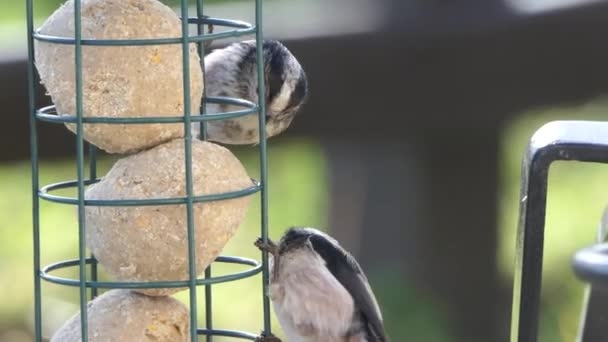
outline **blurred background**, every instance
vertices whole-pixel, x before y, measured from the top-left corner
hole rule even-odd
[[[286,134],[269,141],[270,230],[275,239],[290,225],[316,226],[331,233],[358,258],[368,275],[384,313],[387,329],[393,341],[458,342],[507,341],[510,323],[512,274],[518,207],[520,164],[529,136],[545,122],[560,119],[606,120],[608,105],[608,45],[604,44],[608,28],[608,3],[602,0],[267,0],[265,4],[265,36],[283,40],[308,72],[311,94],[309,102]],[[0,342],[32,341],[33,289],[30,176],[27,103],[25,2],[5,1],[0,8],[0,101],[4,113],[0,133],[0,291]],[[592,243],[601,214],[608,200],[608,166],[572,163],[556,163],[550,172],[541,313],[541,342],[575,341],[584,286],[574,278],[569,262],[575,250]],[[261,326],[261,279],[257,277],[214,287],[215,327],[259,331]],[[77,225],[74,207],[41,202],[42,264],[77,257]],[[40,123],[41,185],[76,178],[74,135],[62,126]],[[49,338],[78,308],[78,290],[43,283],[43,334]],[[259,232],[259,201],[253,201],[247,220],[223,254],[259,257],[252,243]],[[207,15],[253,21],[253,1],[206,0]],[[258,173],[257,148],[249,147],[234,149],[254,178]],[[60,0],[34,0],[36,23],[40,24],[60,4]],[[101,156],[99,174],[110,169],[115,156]],[[214,267],[217,274],[238,270],[234,267]],[[40,106],[50,103],[40,88]],[[75,270],[56,273],[75,277]],[[187,292],[176,296],[187,303]],[[178,1],[163,1],[174,8]]]

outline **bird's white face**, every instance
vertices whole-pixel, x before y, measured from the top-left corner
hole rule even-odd
[[[271,137],[277,135],[288,128],[299,108],[305,100],[307,95],[307,82],[306,75],[293,55],[283,46],[277,42],[272,43],[264,42],[266,94],[266,137]],[[258,94],[257,75],[255,59],[255,40],[233,44],[223,49],[214,51],[205,57],[206,96],[230,97],[244,99],[254,103],[258,103]],[[257,113],[234,119],[208,122],[207,135],[209,140],[229,144],[259,144],[259,121]],[[228,105],[208,104],[206,113],[215,113],[241,110],[244,108]]]

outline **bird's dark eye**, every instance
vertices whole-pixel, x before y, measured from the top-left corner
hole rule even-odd
[[[284,76],[285,58],[282,46],[268,46],[268,52],[269,56],[266,62],[268,65],[268,71],[266,75],[267,91],[267,101],[270,103],[278,96],[285,81]]]

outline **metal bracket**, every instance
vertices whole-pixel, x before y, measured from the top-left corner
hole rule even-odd
[[[555,161],[575,161],[601,163],[608,163],[608,122],[574,121],[555,121],[542,126],[532,137],[522,164],[522,171],[519,226],[517,235],[511,328],[511,342],[536,342],[538,338],[539,311],[541,291],[544,238],[548,175],[551,164]]]

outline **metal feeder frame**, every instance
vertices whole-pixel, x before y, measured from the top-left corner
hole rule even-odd
[[[197,342],[199,335],[206,336],[206,341],[211,342],[214,336],[224,336],[256,341],[259,335],[247,332],[213,328],[212,285],[250,277],[262,272],[263,290],[263,335],[271,335],[270,304],[266,290],[269,276],[267,252],[261,252],[261,261],[232,256],[220,256],[214,262],[230,263],[248,266],[245,271],[213,277],[210,266],[206,269],[204,278],[197,278],[195,263],[193,208],[194,203],[231,199],[261,192],[261,211],[260,234],[265,242],[268,238],[267,152],[265,124],[265,90],[263,57],[262,0],[255,0],[255,25],[240,21],[212,18],[203,15],[203,0],[196,0],[196,17],[189,17],[189,1],[181,0],[182,36],[175,38],[149,39],[83,39],[81,29],[81,0],[74,1],[74,16],[75,34],[74,38],[43,35],[34,29],[34,0],[26,0],[28,37],[28,81],[33,210],[34,284],[35,342],[42,342],[42,280],[61,285],[78,287],[81,317],[80,327],[83,341],[88,341],[87,301],[97,296],[98,289],[131,289],[189,287],[190,321],[190,341]],[[85,241],[86,231],[85,206],[127,206],[172,205],[185,204],[187,209],[188,250],[189,256],[189,279],[182,281],[144,282],[112,282],[98,281],[97,262],[93,255],[87,257]],[[101,181],[96,172],[96,148],[90,144],[88,149],[89,165],[89,174],[85,176],[85,143],[83,135],[83,124],[133,124],[176,123],[183,122],[185,131],[185,156],[186,196],[179,198],[160,198],[140,200],[84,200],[85,186]],[[137,46],[162,44],[180,44],[182,48],[184,107],[183,117],[153,117],[123,118],[83,117],[82,64],[82,46]],[[201,122],[201,139],[206,139],[206,121],[227,119],[250,115],[258,112],[259,126],[259,138],[260,181],[253,181],[250,187],[234,192],[197,196],[193,192],[192,181],[191,122]],[[208,97],[203,93],[202,115],[193,115],[190,111],[189,43],[197,43],[203,71],[204,66],[205,43],[217,39],[241,36],[255,34],[257,55],[258,94],[262,94],[257,104],[242,99],[222,97]],[[37,109],[34,40],[55,44],[73,45],[75,50],[76,116],[58,116],[54,106]],[[76,127],[76,157],[77,179],[41,186],[39,176],[38,136],[37,129],[39,120],[56,124],[74,123]],[[40,199],[47,201],[77,206],[79,250],[77,259],[61,261],[45,266],[41,265],[40,254],[41,236]],[[197,318],[197,286],[205,286],[205,304],[206,320],[204,328],[199,328]],[[241,106],[243,110],[213,114],[204,114],[205,103],[220,103]],[[52,275],[54,270],[78,266],[79,274],[78,279],[63,278]],[[54,196],[53,191],[67,188],[77,189],[77,197]],[[231,28],[225,32],[204,33],[205,24]],[[197,35],[189,35],[189,24],[197,24]],[[91,275],[87,279],[87,266]],[[86,293],[90,288],[90,298]]]

